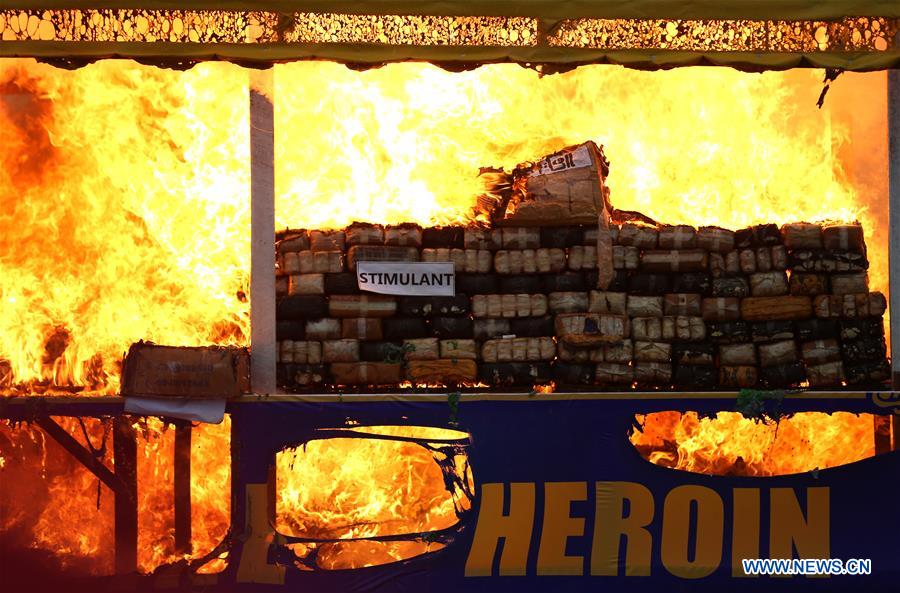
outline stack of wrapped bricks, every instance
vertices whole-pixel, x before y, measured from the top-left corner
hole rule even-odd
[[[864,236],[860,225],[767,224],[736,231],[714,227],[656,226],[628,223],[612,228],[614,278],[606,290],[598,290],[597,228],[586,227],[421,228],[415,225],[381,226],[357,223],[342,231],[284,231],[278,238],[278,327],[280,384],[288,389],[312,389],[323,386],[473,385],[530,387],[544,383],[612,389],[633,388],[713,389],[872,386],[889,378],[882,316],[887,308],[884,295],[869,291]],[[358,261],[453,262],[456,297],[393,297],[360,292],[355,271]]]

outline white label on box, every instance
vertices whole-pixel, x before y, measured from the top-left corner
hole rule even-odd
[[[592,163],[589,151],[587,145],[582,145],[573,151],[563,152],[548,156],[535,165],[531,174],[532,176],[552,174],[575,168],[590,167]]]
[[[440,296],[455,296],[455,283],[454,264],[450,262],[427,263],[419,262],[389,262],[359,261],[357,265],[357,276],[358,286],[362,291],[391,295]]]

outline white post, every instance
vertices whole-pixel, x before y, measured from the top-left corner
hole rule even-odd
[[[250,98],[251,226],[251,387],[255,394],[274,394],[276,390],[276,352],[275,315],[276,295],[275,291],[274,200],[274,102],[273,67],[265,70],[250,70]]]

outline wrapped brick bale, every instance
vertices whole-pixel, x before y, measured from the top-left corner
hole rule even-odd
[[[313,230],[309,232],[309,246],[312,251],[322,251],[343,252],[345,248],[345,236],[343,230]]]
[[[626,300],[626,311],[629,317],[662,317],[663,313],[663,297],[659,296],[640,296],[628,294]]]
[[[618,292],[626,291],[630,277],[630,273],[626,271],[620,270],[614,271],[612,278],[607,286],[601,289],[604,290]],[[597,270],[587,270],[584,273],[586,283],[589,288],[599,288],[599,281],[598,283],[599,274]]]
[[[603,345],[603,353],[602,357],[603,361],[613,363],[627,363],[632,361],[634,357],[633,341],[628,339]]]
[[[568,271],[557,274],[546,274],[540,276],[541,286],[540,292],[546,293],[555,292],[574,292],[583,291],[588,289],[588,285],[582,272],[574,272]]]
[[[756,247],[755,252],[756,272],[770,272],[773,267],[772,256],[770,247]]]
[[[374,224],[354,222],[349,226],[344,229],[345,238],[345,242],[347,246],[362,245],[381,245],[385,243],[385,236],[383,226]]]
[[[382,320],[382,331],[384,339],[391,341],[416,338],[424,338],[431,334],[424,318],[418,317],[389,317]]]
[[[697,231],[693,227],[686,225],[667,225],[660,228],[658,234],[658,248],[671,250],[676,249],[695,249],[697,242]]]
[[[839,251],[848,251],[858,253],[866,253],[863,229],[860,224],[837,224],[835,225],[827,225],[822,230],[822,235],[823,245],[826,250]]]
[[[456,226],[448,226],[446,227],[430,227],[423,229],[422,240],[422,246],[426,248],[464,248],[465,227]]]
[[[484,249],[492,251],[498,250],[502,248],[502,233],[501,229],[478,228],[466,227],[464,231],[464,248],[469,249]]]
[[[400,315],[411,316],[426,316],[435,315],[450,316],[467,315],[470,310],[470,299],[464,294],[458,294],[454,296],[435,297],[425,296],[399,297],[398,310]]]
[[[739,265],[741,273],[749,275],[754,273],[757,271],[756,252],[752,249],[747,248],[739,251],[738,255],[739,257]]]
[[[276,296],[278,297],[287,296],[289,288],[289,277],[286,276],[276,277]]]
[[[737,321],[741,316],[741,299],[730,297],[714,297],[701,299],[701,315],[705,322],[714,322]]]
[[[801,222],[802,223],[792,223],[783,225],[781,230],[785,246],[790,250],[817,250],[823,248],[822,235],[822,229],[821,225]]]
[[[664,314],[674,316],[699,316],[701,313],[701,301],[702,299],[700,294],[681,293],[669,293],[664,296],[663,306]]]
[[[752,226],[753,238],[753,246],[770,246],[777,245],[782,243],[782,238],[780,229],[776,224],[768,223],[765,223]]]
[[[658,230],[654,227],[633,223],[625,223],[620,228],[618,234],[618,244],[646,250],[658,249]]]
[[[790,252],[789,258],[792,270],[800,272],[823,272],[827,273],[858,272],[865,271],[868,267],[868,262],[865,254],[843,251],[830,251],[798,250]]]
[[[439,338],[444,339],[464,339],[474,337],[474,323],[472,319],[468,317],[433,317],[430,322],[432,333]]]
[[[595,246],[585,246],[577,245],[568,249],[567,254],[567,260],[568,268],[572,271],[597,269],[597,251]]]
[[[592,313],[606,313],[620,315],[626,314],[626,309],[627,295],[623,292],[595,291],[590,291],[589,296],[588,311]]]
[[[322,251],[302,251],[297,253],[299,272],[304,274],[311,273],[338,273],[343,271],[343,251],[324,250]]]
[[[695,293],[707,295],[711,292],[713,285],[713,279],[707,272],[696,272],[694,273],[684,273],[675,275],[672,282],[673,292],[680,293]]]
[[[833,338],[839,336],[839,330],[838,321],[833,319],[823,319],[816,318],[808,320],[795,322],[796,336],[798,340],[804,341]]]
[[[841,320],[839,324],[839,336],[841,340],[850,341],[862,338],[875,338],[884,337],[884,327],[882,318],[879,317],[875,318],[869,318]],[[838,327],[838,322],[831,320],[815,320],[824,323],[831,323]]]
[[[804,362],[808,365],[817,365],[840,360],[841,356],[841,351],[837,340],[833,339],[821,339],[804,342],[801,345],[801,355]]]
[[[744,273],[742,264],[741,251],[735,250],[725,254],[724,267],[723,275],[728,276],[740,275],[740,274]]]
[[[828,275],[819,273],[812,273],[792,272],[790,279],[790,294],[812,296],[829,293]]]
[[[408,361],[419,360],[437,360],[439,357],[439,340],[436,338],[420,338],[416,339],[408,339],[403,341],[404,359]]]
[[[841,344],[841,350],[844,361],[851,364],[868,361],[885,359],[886,355],[886,345],[884,337],[876,337],[874,338],[863,338],[851,341],[843,341]]]
[[[549,309],[551,313],[563,313],[584,312],[588,312],[588,293],[584,292],[553,292],[549,294],[548,303]]]
[[[343,295],[352,294],[360,294],[361,292],[358,286],[358,280],[356,274],[352,272],[344,272],[342,273],[334,273],[324,274],[324,289],[325,293],[330,295],[337,294]]]
[[[825,363],[807,366],[806,370],[809,386],[814,389],[840,386],[843,380],[843,365],[841,361],[834,361]]]
[[[737,344],[723,344],[719,346],[718,356],[719,364],[723,366],[755,366],[757,362],[756,346],[752,343],[741,343]]]
[[[754,232],[752,227],[748,227],[746,228],[735,231],[734,239],[735,249],[740,250],[747,249],[755,245]]]
[[[474,323],[475,340],[487,340],[511,334],[509,319],[476,319]]]
[[[585,239],[577,244],[590,245],[597,245],[597,242],[600,235],[600,229],[596,226],[586,226],[583,230]],[[619,226],[609,223],[607,231],[613,244],[618,244],[619,230]]]
[[[743,321],[728,321],[730,322],[713,323],[709,324],[707,334],[709,338],[713,343],[722,344],[731,344],[749,342],[751,338],[750,324]]]
[[[633,344],[633,352],[634,360],[640,362],[671,362],[671,344],[667,343],[659,342],[641,341],[635,340]]]
[[[808,296],[775,296],[773,297],[749,297],[741,300],[740,307],[740,315],[744,320],[753,321],[778,320],[797,320],[806,319],[812,316],[812,302]]]
[[[612,247],[613,261],[613,268],[617,270],[634,270],[638,268],[640,257],[640,253],[638,249],[634,247],[615,245]]]
[[[651,272],[701,272],[708,268],[709,260],[707,252],[700,250],[646,250],[642,252],[640,265],[641,269]]]
[[[764,297],[772,297],[786,295],[789,293],[788,279],[786,273],[782,271],[772,271],[768,272],[759,272],[750,275],[750,291],[753,296]]]
[[[320,295],[296,295],[279,299],[276,304],[276,319],[281,320],[299,320],[322,317],[327,314],[328,306],[326,298]]]
[[[886,300],[883,294],[878,292],[850,295],[818,295],[813,302],[813,308],[816,316],[822,318],[838,318],[842,317],[849,318],[878,317],[882,316],[886,309]]]
[[[654,341],[662,339],[662,319],[659,317],[634,317],[630,319],[631,333],[632,338],[636,340],[649,341]]]
[[[677,388],[685,388],[710,389],[715,388],[717,381],[717,373],[716,368],[712,366],[692,365],[676,365],[674,369],[672,381]]]
[[[662,319],[662,341],[669,341],[675,340],[686,341],[696,341],[706,339],[706,325],[701,317],[697,316],[664,316]]]
[[[756,343],[787,340],[793,340],[795,337],[795,329],[794,322],[790,321],[764,321],[751,323],[751,333],[752,341]]]
[[[541,233],[540,228],[526,227],[505,227],[501,229],[501,242],[504,249],[512,250],[531,249],[536,249],[541,247]]]
[[[596,370],[595,379],[597,383],[605,386],[609,385],[630,386],[634,381],[634,367],[628,364],[605,362],[596,364]]]
[[[554,316],[549,316],[520,318],[510,319],[509,333],[519,337],[530,337],[553,336],[555,331]]]
[[[497,276],[493,274],[457,274],[455,278],[456,288],[456,292],[469,295],[497,293],[499,290],[499,284]]]
[[[558,360],[552,364],[552,373],[553,379],[557,384],[564,385],[589,385],[593,384],[595,380],[596,368],[594,364],[587,364],[571,363]]]
[[[318,341],[297,340],[293,341],[287,340],[280,343],[279,356],[279,362],[289,363],[310,364],[320,364],[322,361],[322,343]]]
[[[712,285],[712,295],[719,297],[733,297],[742,298],[750,295],[750,287],[747,279],[741,276],[734,277],[718,278],[713,280]]]
[[[760,372],[762,382],[765,387],[769,389],[774,389],[797,388],[800,384],[806,380],[806,373],[805,368],[801,362],[794,362],[786,364],[767,367],[763,367]]]
[[[627,279],[627,291],[630,295],[643,296],[653,296],[660,295],[671,292],[672,278],[670,275],[658,274],[636,273],[631,275]]]
[[[397,302],[393,297],[380,295],[361,294],[359,295],[333,295],[328,299],[329,314],[333,317],[386,317],[394,315],[397,310]]]
[[[589,362],[604,362],[604,351],[602,347],[588,348],[579,348],[568,345],[563,342],[556,343],[556,356],[559,361],[582,363]]]
[[[611,342],[621,341],[629,336],[629,323],[627,317],[617,315],[586,313],[558,314],[555,321],[557,337],[571,345],[578,346],[588,346]]]
[[[688,343],[680,342],[672,344],[672,362],[677,365],[681,366],[686,365],[691,366],[695,365],[710,366],[714,366],[715,362],[716,346],[710,343]]]
[[[324,340],[322,343],[322,360],[327,363],[350,362],[354,362],[359,361],[359,341],[354,339],[340,339],[336,340]]]
[[[722,254],[710,252],[709,257],[709,270],[710,276],[714,279],[722,278],[726,276],[726,256]]]
[[[300,295],[321,294],[325,294],[324,279],[324,274],[298,274],[289,276],[289,284],[288,295]]]
[[[547,314],[548,308],[546,295],[540,294],[504,294],[500,295],[474,295],[472,299],[472,313],[474,317],[479,318],[489,317],[494,318],[504,317],[508,318],[519,317],[542,316]]]
[[[721,366],[719,369],[719,378],[718,383],[720,387],[733,388],[754,388],[758,383],[758,369],[754,366]]]
[[[418,225],[409,223],[399,225],[387,226],[384,231],[384,244],[391,246],[414,247],[419,248],[422,244],[422,229]]]
[[[454,359],[477,360],[480,350],[478,343],[472,339],[445,339],[440,341],[439,347],[441,359]]]
[[[400,363],[369,362],[355,362],[353,363],[334,363],[329,366],[329,371],[334,385],[386,385],[395,386],[402,380],[402,368]]]
[[[730,230],[712,226],[705,226],[698,229],[696,241],[696,246],[701,249],[712,252],[721,253],[726,253],[734,249],[734,232]]]
[[[317,340],[319,341],[341,339],[341,325],[339,320],[331,318],[319,318],[321,319],[307,320],[305,331],[306,337],[310,340]]]
[[[402,361],[404,351],[402,342],[398,341],[389,341],[367,342],[360,342],[360,357],[362,361],[373,362],[381,362],[398,363]]]
[[[305,339],[305,322],[301,321],[285,320],[278,320],[276,323],[276,340],[301,340]]]
[[[300,257],[298,252],[291,252],[281,255],[281,265],[279,266],[279,270],[282,274],[289,275],[299,274],[301,269],[300,262]]]
[[[843,365],[844,375],[848,385],[853,386],[870,386],[879,385],[891,378],[891,371],[890,364],[885,360],[871,361],[856,364],[851,364],[847,363]]]
[[[496,251],[494,255],[494,270],[499,274],[522,274],[524,271],[525,260],[522,250],[504,250]]]
[[[344,339],[367,340],[381,340],[383,336],[381,324],[381,319],[375,318],[343,318],[341,322],[342,331],[340,336]]]
[[[566,269],[567,262],[566,253],[563,249],[557,248],[540,248],[535,251],[535,260],[536,271],[540,273],[553,273],[560,272]]]
[[[830,281],[832,294],[840,295],[868,293],[868,275],[864,272],[859,273],[845,274],[836,274],[831,276]]]
[[[478,381],[493,386],[518,386],[527,387],[550,380],[552,374],[550,364],[545,362],[516,362],[512,363],[487,363],[479,365],[478,372]]]
[[[352,271],[356,271],[356,263],[360,261],[419,261],[419,250],[414,247],[386,246],[364,245],[350,247],[347,253],[348,268]]]
[[[563,227],[542,227],[540,230],[541,240],[540,238],[541,246],[545,248],[553,248],[564,249],[576,245],[591,244],[596,245],[596,234],[591,241],[586,240],[584,229],[579,226],[565,226]],[[592,229],[595,233],[597,229]]]
[[[789,263],[789,257],[786,249],[782,244],[768,248],[769,250],[771,261],[771,268],[774,270],[784,270],[788,269]]]
[[[758,345],[758,351],[760,366],[764,368],[792,363],[798,360],[796,343],[792,340],[786,340],[782,341],[766,343]]]
[[[281,384],[293,389],[304,389],[309,388],[323,384],[326,376],[325,367],[321,365],[288,364],[284,366],[283,370],[279,369],[282,379]]]
[[[646,362],[636,362],[634,365],[634,381],[640,384],[650,384],[654,385],[661,384],[670,384],[672,377],[672,365],[668,363],[644,361]]]
[[[287,230],[276,243],[276,252],[281,253],[296,252],[308,250],[310,246],[308,234],[305,230]]]
[[[498,278],[498,289],[500,293],[537,293],[541,291],[542,284],[540,276],[535,274],[521,274],[517,275],[500,275]]]
[[[476,364],[473,360],[453,358],[455,359],[425,360],[410,361],[406,366],[406,377],[411,383],[421,385],[431,385],[438,384],[447,385],[470,384],[476,382],[478,369]]]

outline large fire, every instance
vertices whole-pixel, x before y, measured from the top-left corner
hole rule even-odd
[[[835,85],[821,110],[815,108],[822,72],[746,74],[714,67],[647,73],[600,65],[546,78],[514,65],[492,65],[459,74],[422,64],[397,64],[361,73],[323,61],[278,66],[275,70],[277,227],[341,227],[352,221],[441,223],[465,221],[482,188],[474,173],[483,165],[507,167],[590,138],[604,145],[612,165],[609,183],[616,208],[638,210],[663,222],[738,227],[757,222],[859,218],[866,228],[872,288],[887,292],[887,245],[884,74],[844,75]],[[247,344],[249,333],[249,138],[247,72],[233,65],[208,63],[180,72],[109,60],[69,72],[24,59],[0,61],[0,298],[0,393],[117,393],[122,353],[138,338],[176,345]],[[23,486],[3,490],[0,525],[4,540],[52,552],[60,564],[100,575],[112,571],[111,496],[98,482],[36,428],[1,426],[0,470],[6,482]],[[149,422],[140,445],[141,571],[175,561],[171,512],[172,432]],[[196,430],[192,463],[194,557],[201,557],[218,545],[228,526],[227,425]],[[687,419],[676,432],[684,438],[656,460],[689,465],[679,445],[704,452],[697,471],[729,472],[738,459],[718,437],[719,425]],[[803,435],[784,428],[778,437],[795,443],[786,449],[774,448],[770,437],[748,436],[738,457],[758,473],[781,473],[786,450],[808,466],[821,463]],[[807,430],[858,433],[860,442],[871,441],[871,429],[847,415],[816,418]],[[64,427],[78,439],[102,442],[103,425],[65,420]],[[359,563],[336,544],[333,567]],[[869,110],[849,109],[851,95],[864,97]],[[727,428],[741,430],[750,421],[730,419]],[[35,487],[45,494],[46,505],[36,505]],[[435,510],[424,525],[433,529],[432,517],[451,517]],[[79,528],[59,530],[60,521]]]

